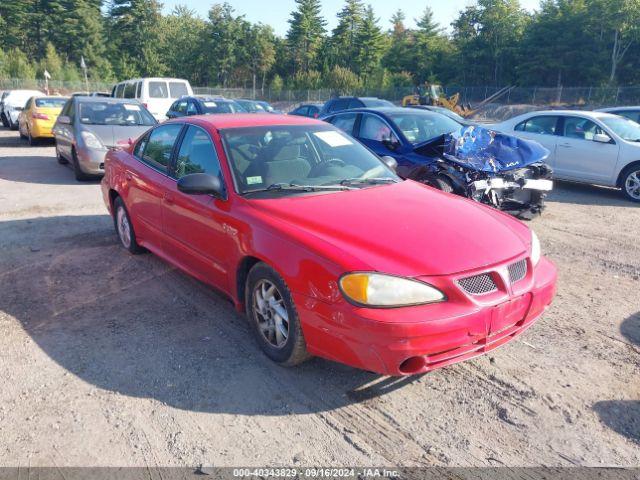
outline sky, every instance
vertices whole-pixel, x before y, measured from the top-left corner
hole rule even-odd
[[[410,0],[402,2],[396,2],[388,0],[365,0],[366,4],[371,4],[380,20],[380,25],[386,28],[390,25],[389,20],[394,12],[399,8],[403,9],[407,17],[407,26],[411,27],[415,25],[414,19],[420,15],[426,6],[430,6],[433,10],[437,21],[444,27],[448,29],[450,24],[457,16],[458,12],[467,6],[476,3],[472,0]],[[254,23],[261,22],[272,26],[279,35],[284,36],[288,29],[288,20],[295,7],[295,0],[227,0],[234,8],[237,14],[244,14],[248,20]],[[225,0],[163,0],[164,9],[167,14],[177,5],[185,5],[196,11],[205,19],[211,5],[215,3],[223,3]],[[336,26],[336,14],[342,7],[344,0],[322,0],[323,14],[327,20],[329,30]],[[537,8],[540,0],[520,0],[521,5],[531,11]]]

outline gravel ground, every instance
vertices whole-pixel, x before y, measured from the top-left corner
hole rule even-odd
[[[389,379],[316,359],[294,370],[274,366],[259,352],[242,317],[222,297],[151,255],[132,257],[117,245],[111,222],[102,203],[98,182],[77,184],[69,168],[57,164],[51,144],[30,148],[14,132],[0,131],[0,466],[165,466],[206,464],[220,466],[308,465],[467,466],[640,466],[640,253],[640,207],[622,199],[618,191],[561,183],[552,195],[545,216],[531,223],[541,238],[545,252],[557,263],[560,273],[559,295],[546,316],[520,339],[486,356],[415,378]]]

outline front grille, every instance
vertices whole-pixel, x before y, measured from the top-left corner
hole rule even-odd
[[[487,273],[479,275],[458,280],[458,283],[464,291],[472,295],[484,295],[498,291],[498,288],[491,275]]]
[[[520,261],[509,266],[508,268],[510,283],[514,284],[522,280],[526,277],[528,268],[526,259]]]

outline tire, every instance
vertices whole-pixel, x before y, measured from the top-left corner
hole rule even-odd
[[[68,160],[65,159],[60,153],[56,142],[55,149],[57,161],[59,164],[64,165],[68,164]]]
[[[449,193],[455,193],[453,185],[451,181],[447,177],[441,176],[430,178],[425,180],[426,184],[444,192]]]
[[[33,138],[31,134],[30,129],[27,136],[29,145],[32,146],[36,146],[38,143],[37,139]]]
[[[20,128],[18,128],[20,139],[23,140],[27,138],[21,131]]]
[[[15,124],[12,122],[10,118],[8,120],[8,126],[10,130],[16,130],[18,129],[18,125],[17,123]]]
[[[145,249],[139,245],[128,213],[121,197],[116,197],[113,205],[114,215],[113,217],[115,230],[122,246],[132,254],[137,255],[145,252]]]
[[[6,128],[9,128],[9,125],[5,114],[3,113],[4,114],[0,115],[0,120],[2,121],[2,125]]]
[[[92,177],[81,170],[75,149],[75,147],[72,151],[72,164],[74,172],[75,177],[77,181],[87,181],[92,179]]]
[[[622,191],[626,198],[634,202],[640,202],[640,164],[628,166],[621,175],[621,185]]]
[[[248,318],[255,337],[263,352],[273,361],[283,366],[292,367],[302,363],[310,358],[306,348],[306,344],[301,327],[299,318],[290,292],[284,281],[277,272],[264,263],[258,263],[249,272],[246,285],[245,305]],[[260,309],[260,298],[264,306]]]

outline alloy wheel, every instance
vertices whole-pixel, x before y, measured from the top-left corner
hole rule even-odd
[[[640,170],[631,173],[627,177],[625,183],[625,189],[628,195],[636,200],[640,200]]]
[[[126,213],[124,208],[119,208],[117,212],[117,217],[116,221],[118,233],[121,241],[125,248],[130,248],[131,244],[131,227]]]
[[[289,337],[289,315],[282,295],[276,286],[268,280],[263,279],[258,282],[254,288],[253,295],[253,308],[259,331],[267,342],[276,348],[283,348],[286,344]]]

